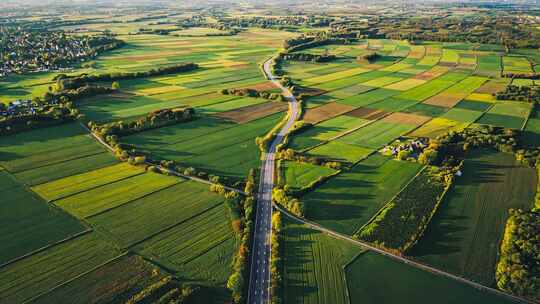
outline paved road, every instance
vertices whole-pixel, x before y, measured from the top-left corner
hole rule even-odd
[[[267,152],[263,157],[262,163],[256,215],[254,240],[252,250],[253,254],[252,256],[248,297],[247,304],[262,304],[269,303],[270,297],[269,289],[270,285],[271,222],[272,212],[272,191],[274,182],[275,162],[275,155],[276,147],[282,142],[283,138],[294,124],[299,112],[299,105],[294,97],[289,90],[281,85],[271,73],[271,64],[273,59],[270,59],[263,64],[264,75],[279,87],[287,98],[289,103],[289,119],[272,142]]]

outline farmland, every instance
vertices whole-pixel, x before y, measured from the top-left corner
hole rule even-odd
[[[373,155],[355,166],[351,171],[342,173],[301,198],[306,205],[308,218],[336,231],[352,235],[363,225],[393,196],[397,193],[406,182],[419,170],[420,166],[416,164],[398,162],[379,155]]]
[[[527,213],[537,204],[540,127],[537,93],[540,52],[540,23],[536,7],[527,1],[496,6],[482,3],[456,4],[411,3],[397,6],[370,2],[369,9],[346,1],[283,1],[278,5],[253,1],[183,2],[142,0],[135,4],[94,3],[48,4],[48,9],[16,2],[0,3],[0,32],[10,34],[0,39],[0,224],[0,303],[224,303],[237,304],[274,303],[511,303],[510,295],[538,302],[538,270],[523,268],[524,261],[505,252],[533,252],[534,236],[512,226],[507,215]],[[74,53],[58,57],[63,51],[89,47],[97,36],[101,47],[88,54]],[[539,257],[531,256],[525,261],[534,266]]]
[[[533,201],[535,186],[537,182],[534,170],[516,165],[511,155],[496,153],[489,151],[478,151],[469,156],[464,165],[464,177],[458,180],[454,187],[442,203],[440,211],[435,217],[422,240],[413,248],[411,255],[422,261],[454,273],[465,276],[487,285],[494,285],[494,270],[498,249],[509,208],[530,208]]]

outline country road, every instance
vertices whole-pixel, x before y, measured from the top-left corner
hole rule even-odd
[[[282,90],[282,94],[287,97],[289,104],[289,116],[287,121],[273,141],[264,156],[262,161],[255,226],[254,240],[252,250],[252,255],[250,277],[247,304],[264,304],[270,302],[270,295],[269,291],[270,283],[271,224],[272,212],[272,190],[274,185],[275,157],[276,148],[282,141],[284,137],[293,125],[299,113],[299,104],[295,98],[288,89],[282,86],[276,78],[272,75],[271,66],[273,59],[272,58],[263,63],[263,70],[267,79],[271,81]]]

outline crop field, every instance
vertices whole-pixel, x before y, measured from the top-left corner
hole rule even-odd
[[[73,195],[102,186],[143,173],[145,171],[141,168],[137,168],[126,163],[122,163],[115,165],[81,174],[71,176],[34,187],[31,189],[47,200],[52,201]]]
[[[244,178],[250,168],[257,167],[260,157],[260,153],[255,141],[255,137],[264,135],[273,128],[277,122],[282,119],[283,114],[278,113],[240,125],[236,125],[215,119],[202,119],[191,122],[144,132],[124,138],[124,142],[131,144],[159,159],[173,160],[208,171],[225,175]]]
[[[91,224],[114,238],[117,243],[127,247],[194,217],[204,213],[208,210],[223,202],[222,198],[208,191],[208,186],[203,184],[190,181],[185,181],[164,189],[139,198],[119,207],[89,218],[88,220]]]
[[[472,123],[476,121],[481,115],[482,117],[483,112],[465,109],[459,108],[453,108],[441,116],[441,118],[460,122],[465,123]]]
[[[78,303],[82,302],[89,303],[103,303],[124,300],[128,298],[148,285],[155,283],[165,275],[157,267],[153,266],[146,262],[142,258],[135,256],[123,256],[115,260],[79,277],[72,281],[37,297],[33,299],[30,303],[38,304],[57,303]]]
[[[388,122],[381,120],[379,120],[347,135],[336,140],[343,143],[356,145],[367,148],[377,149],[382,147],[400,136],[414,129],[416,126],[405,124]]]
[[[464,175],[456,179],[455,185],[441,205],[441,209],[434,217],[424,236],[410,253],[415,258],[441,269],[469,278],[486,285],[494,285],[494,271],[499,247],[508,214],[508,208],[521,208],[528,209],[533,205],[537,179],[534,169],[519,166],[515,164],[514,156],[507,154],[479,150],[474,152],[466,159],[463,170]]]
[[[289,161],[285,162],[282,162],[280,167],[281,171],[280,173],[282,177],[282,183],[288,185],[289,188],[293,190],[299,190],[320,178],[326,176],[336,173],[336,170],[321,166],[314,165],[310,164]]]
[[[378,154],[374,154],[358,164],[350,171],[344,172],[328,181],[311,192],[300,198],[305,203],[307,218],[317,222],[326,227],[339,232],[352,235],[363,225],[419,171],[421,166],[416,163],[396,161]]]
[[[389,304],[400,303],[405,300],[414,303],[424,304],[435,303],[448,304],[461,303],[482,304],[486,303],[501,304],[514,303],[507,298],[494,295],[444,277],[424,271],[371,252],[364,252],[345,266],[346,279],[350,296],[350,303],[374,303]]]
[[[349,130],[359,127],[369,122],[369,120],[350,116],[343,115],[332,119],[327,120],[316,125],[299,134],[295,134],[292,138],[289,144],[290,147],[299,150],[311,147],[330,139]]]
[[[166,176],[153,173],[144,173],[101,186],[66,197],[55,201],[54,203],[69,212],[79,217],[85,218],[108,210],[122,205],[143,196],[173,185],[181,181],[179,178]]]
[[[24,186],[17,181],[8,173],[4,171],[0,171],[0,197],[2,197],[2,202],[0,205],[0,217],[2,224],[0,230],[0,239],[3,248],[0,252],[0,265],[8,262],[14,259],[46,246],[62,240],[88,229],[77,220],[61,210],[50,206]]]
[[[345,303],[349,303],[348,293],[343,266],[361,251],[361,247],[356,247],[344,241],[334,239],[320,232],[312,230],[304,226],[285,220],[281,233],[283,237],[282,244],[285,249],[282,256],[283,290],[283,299],[285,303]]]
[[[434,138],[451,130],[460,131],[467,127],[470,124],[457,121],[444,118],[434,118],[419,128],[408,134],[408,136],[419,137],[423,137]]]
[[[374,149],[366,148],[355,145],[345,143],[335,140],[337,141],[331,141],[325,144],[316,147],[308,151],[310,155],[327,158],[331,160],[338,160],[347,162],[351,163],[355,163],[363,159],[369,155],[374,152]]]
[[[151,260],[156,260],[166,265],[170,269],[177,271],[179,276],[220,286],[224,286],[231,271],[231,263],[236,247],[236,241],[231,226],[228,213],[224,204],[220,204],[202,213],[196,215],[181,222],[170,229],[136,246],[135,250]]]
[[[496,55],[483,55],[478,57],[478,66],[476,72],[475,70],[475,74],[483,76],[498,76],[500,72],[501,66],[501,57]]]
[[[2,158],[0,165],[12,173],[18,173],[22,171],[33,169],[44,166],[57,164],[87,156],[104,153],[105,149],[98,144],[76,123],[63,125],[21,133],[16,136],[0,137],[0,148],[2,151]]]
[[[94,233],[90,233],[70,241],[51,248],[9,265],[3,268],[0,277],[0,298],[8,303],[18,303],[29,300],[46,292],[65,282],[75,278],[103,264],[119,255],[119,252],[115,249],[113,245],[102,240]]]
[[[503,56],[503,68],[504,72],[509,73],[532,73],[531,65],[528,59],[524,57],[510,56]]]

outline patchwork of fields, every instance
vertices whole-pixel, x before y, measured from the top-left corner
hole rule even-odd
[[[264,136],[285,117],[288,103],[261,98],[222,94],[223,89],[248,89],[277,93],[276,87],[261,74],[260,63],[280,50],[283,40],[299,35],[292,32],[251,28],[232,36],[219,29],[196,27],[174,31],[169,35],[133,34],[140,27],[160,25],[142,21],[133,23],[87,24],[82,27],[91,32],[109,28],[128,44],[66,74],[138,72],[188,62],[197,63],[200,68],[190,72],[119,81],[120,91],[77,101],[82,114],[81,121],[0,137],[0,242],[0,302],[12,303],[93,303],[126,302],[131,296],[170,275],[203,288],[201,303],[231,303],[231,291],[227,287],[237,252],[250,249],[243,248],[232,221],[233,216],[223,197],[210,191],[208,184],[150,171],[121,161],[91,137],[81,123],[133,121],[156,110],[193,106],[196,117],[190,121],[147,130],[119,138],[119,142],[132,147],[154,161],[173,161],[183,168],[194,167],[200,176],[219,175],[229,181],[244,182],[250,169],[260,167],[261,152],[255,138]],[[540,144],[540,121],[532,103],[497,99],[493,96],[511,82],[529,84],[530,80],[502,79],[500,73],[532,73],[535,69],[526,53],[505,53],[495,46],[432,42],[416,43],[384,39],[360,39],[355,43],[312,47],[301,52],[314,55],[331,54],[337,58],[327,63],[285,60],[282,68],[295,84],[316,94],[303,102],[305,127],[290,137],[287,146],[311,161],[280,160],[278,182],[303,203],[305,218],[341,234],[353,236],[399,194],[424,167],[420,162],[384,156],[379,152],[388,144],[418,138],[435,139],[440,135],[478,125],[524,130],[524,141]],[[509,303],[506,299],[393,260],[287,220],[282,221],[279,267],[282,275],[281,294],[284,303],[395,303],[404,301],[419,303]],[[535,170],[515,164],[515,156],[483,150],[468,154],[462,171],[421,238],[407,255],[418,261],[491,287],[500,243],[509,208],[531,208],[538,179]],[[42,72],[25,76],[13,75],[1,80],[1,100],[42,96],[60,72]],[[377,51],[376,60],[362,60],[362,56]]]

